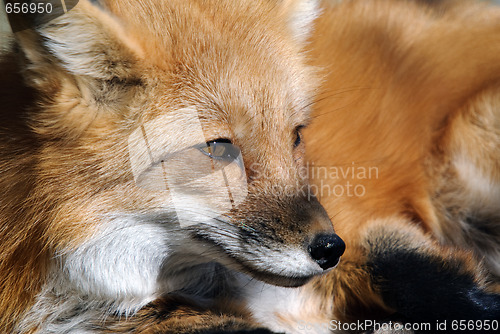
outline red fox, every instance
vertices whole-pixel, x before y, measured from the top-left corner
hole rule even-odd
[[[389,316],[404,322],[435,318],[494,319],[499,315],[498,254],[498,121],[496,85],[498,69],[497,13],[479,5],[448,7],[446,0],[433,7],[407,1],[347,1],[340,5],[308,0],[118,0],[82,1],[64,15],[16,32],[1,60],[0,186],[3,190],[0,202],[0,333],[299,333],[311,327],[315,333],[329,333],[339,321]],[[314,195],[322,179],[309,174],[317,166],[345,166],[375,168],[376,175],[353,184],[354,197],[320,195],[326,211]],[[346,173],[342,179],[328,178],[330,187],[359,179]],[[457,30],[465,20],[471,30]],[[304,136],[310,147],[306,160]],[[478,188],[470,179],[485,181]]]
[[[239,296],[239,284],[254,279],[281,286],[298,286],[336,265],[345,245],[334,232],[330,219],[318,201],[306,194],[307,180],[298,172],[305,163],[300,131],[306,123],[316,84],[316,73],[300,50],[316,11],[315,1],[175,1],[81,1],[68,13],[31,29],[18,31],[2,61],[2,106],[0,176],[1,189],[0,333],[79,333],[128,332],[142,328],[164,332],[196,331],[204,328],[245,325],[243,296]],[[163,304],[141,326],[134,324],[157,303]],[[197,317],[176,306],[197,304]],[[179,322],[176,314],[186,314],[187,321]],[[218,181],[226,177],[229,190]]]

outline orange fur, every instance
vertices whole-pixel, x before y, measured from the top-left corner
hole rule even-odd
[[[499,200],[500,144],[500,89],[500,10],[487,4],[464,1],[344,1],[340,4],[325,4],[323,14],[317,22],[311,50],[312,62],[324,69],[324,83],[315,108],[313,124],[305,131],[308,158],[318,177],[315,181],[320,199],[331,216],[339,234],[347,240],[348,248],[338,270],[315,282],[325,291],[333,285],[334,312],[339,319],[358,319],[382,311],[386,308],[371,285],[365,265],[367,231],[375,231],[380,218],[400,221],[391,228],[414,234],[416,245],[423,235],[435,246],[428,250],[446,263],[451,257],[460,258],[469,273],[484,282],[483,272],[478,261],[484,258],[488,277],[498,283]],[[490,189],[477,190],[476,196],[486,197],[490,204],[475,200],[465,191],[476,180],[460,178],[453,160],[459,155],[469,161],[490,184]],[[362,195],[334,195],[333,190],[337,185],[346,191],[347,182],[364,190]],[[465,216],[474,217],[478,215],[491,222],[489,227],[465,223]],[[356,172],[345,177],[331,174],[332,168],[342,169],[355,168]],[[370,168],[376,169],[371,178],[356,173]],[[441,245],[454,247],[452,252]]]
[[[327,324],[331,319],[350,320],[384,316],[406,308],[384,295],[383,283],[401,283],[373,274],[377,263],[393,251],[425,258],[424,265],[435,266],[453,278],[470,278],[472,289],[498,291],[498,201],[500,174],[499,158],[500,12],[483,4],[461,1],[346,0],[341,2],[325,0],[308,51],[303,53],[311,22],[318,13],[313,0],[210,1],[206,0],[108,0],[98,6],[82,0],[71,12],[38,29],[19,32],[1,60],[0,187],[3,191],[0,200],[0,332],[61,332],[69,322],[74,333],[86,330],[96,332],[186,333],[253,330],[261,326],[294,332],[299,321]],[[169,190],[159,194],[137,186],[131,168],[130,137],[147,126],[157,129],[147,150],[160,152],[190,136],[192,128],[184,123],[186,107],[197,108],[204,139],[197,145],[225,139],[241,149],[249,191],[244,203],[221,217],[215,229],[204,220],[195,228],[158,230],[173,220]],[[305,133],[312,170],[327,168],[326,176],[313,177],[318,194],[349,247],[339,266],[324,276],[312,278],[325,270],[310,258],[314,237],[334,234],[330,220],[314,196],[302,194],[309,182],[301,173],[307,160],[299,129],[310,121],[308,110],[314,102],[314,123]],[[363,196],[329,196],[320,191],[346,185],[363,187]],[[189,163],[175,175],[181,177],[207,155],[192,147]],[[152,254],[168,240],[175,256],[157,261]],[[345,172],[348,167],[374,171],[367,178]],[[143,277],[150,259],[158,270]],[[316,102],[318,70],[324,81]],[[329,167],[337,167],[341,174],[328,175]],[[311,280],[301,289],[288,289]],[[301,276],[307,265],[314,269]]]

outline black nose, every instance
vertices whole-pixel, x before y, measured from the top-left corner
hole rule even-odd
[[[345,243],[338,235],[333,234],[331,235],[321,235],[317,236],[309,246],[308,250],[312,258],[318,263],[321,268],[325,270],[329,268],[333,267],[339,262],[340,256],[344,253],[345,249]]]

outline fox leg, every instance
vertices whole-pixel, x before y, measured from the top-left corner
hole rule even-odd
[[[441,246],[422,233],[417,227],[406,224],[402,226],[398,224],[384,223],[367,230],[364,244],[367,254],[367,262],[366,266],[372,280],[375,289],[379,291],[385,304],[396,311],[404,317],[412,321],[424,321],[448,319],[453,320],[471,320],[500,319],[500,295],[493,292],[498,290],[498,283],[488,285],[487,279],[483,274],[481,265],[470,253],[459,250]]]
[[[333,299],[333,307],[320,310],[325,314],[329,313],[334,325],[341,323],[352,323],[369,319],[381,323],[385,321],[415,323],[426,322],[435,327],[437,320],[448,320],[448,330],[452,320],[500,320],[500,304],[499,283],[486,276],[481,263],[469,252],[441,246],[419,228],[406,220],[397,218],[375,220],[356,238],[351,239],[346,254],[336,269],[312,282],[305,287],[310,294],[321,295],[323,299]]]

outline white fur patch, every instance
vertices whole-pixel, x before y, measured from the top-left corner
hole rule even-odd
[[[319,6],[319,2],[316,0],[301,0],[303,1],[298,1],[294,4],[295,6],[293,14],[289,17],[289,26],[293,35],[297,41],[304,42],[309,36],[311,32],[312,28],[313,21],[318,17],[320,13]]]
[[[252,248],[250,253],[246,256],[248,260],[252,262],[252,265],[260,270],[279,275],[293,277],[304,277],[321,274],[323,271],[315,261],[313,261],[307,250],[284,246],[285,247],[277,247],[273,249],[259,248]]]
[[[240,279],[247,305],[256,321],[266,327],[278,333],[297,334],[323,334],[330,333],[328,326],[330,320],[326,314],[320,314],[321,306],[325,301],[321,299],[321,296],[308,293],[302,288],[288,288],[275,286],[251,279],[247,276],[241,275]]]
[[[474,209],[481,211],[495,212],[500,210],[500,184],[484,174],[475,164],[463,157],[459,157],[454,160],[454,165],[462,182],[466,187],[468,191],[467,193],[469,205]]]
[[[101,300],[114,300],[118,302],[118,310],[127,313],[133,312],[156,298],[159,293],[157,282],[162,264],[167,257],[168,251],[166,229],[158,224],[138,221],[129,217],[115,218],[105,226],[93,237],[76,250],[61,255],[63,269],[71,285],[75,287],[82,295],[88,295]]]

